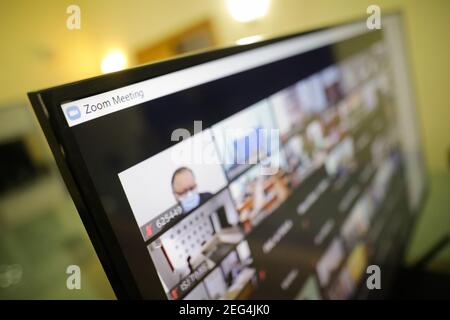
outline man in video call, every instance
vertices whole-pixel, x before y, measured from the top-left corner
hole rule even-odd
[[[180,167],[173,173],[172,178],[172,190],[175,198],[182,208],[184,213],[188,212],[207,201],[212,195],[210,192],[199,193],[197,190],[197,185],[195,176],[192,170],[186,167]]]

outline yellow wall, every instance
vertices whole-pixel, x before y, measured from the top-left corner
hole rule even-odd
[[[205,17],[212,17],[220,45],[230,44],[242,37],[255,34],[275,35],[318,27],[365,15],[367,5],[377,3],[383,10],[401,9],[405,15],[414,81],[416,85],[420,120],[427,160],[430,170],[445,170],[447,153],[450,146],[450,91],[447,87],[450,82],[450,62],[448,58],[450,50],[450,0],[379,0],[375,1],[351,0],[272,0],[270,13],[264,20],[246,25],[234,22],[226,12],[223,0],[145,0],[111,1],[103,0],[51,1],[19,1],[5,0],[0,3],[0,41],[1,45],[0,56],[0,105],[17,100],[24,100],[27,91],[75,80],[98,74],[100,59],[110,47],[116,47],[131,52]],[[65,28],[67,6],[74,3],[80,6],[82,23],[80,31],[70,31]]]

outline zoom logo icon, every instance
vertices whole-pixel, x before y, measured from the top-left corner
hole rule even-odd
[[[67,108],[65,112],[66,112],[66,116],[72,121],[79,119],[81,117],[81,113],[79,108],[76,106],[71,106]]]

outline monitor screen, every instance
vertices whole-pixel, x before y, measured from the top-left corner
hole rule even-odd
[[[419,206],[424,183],[413,101],[403,79],[408,79],[398,38],[402,36],[396,19],[388,20],[382,30],[368,30],[364,22],[348,24],[235,49],[202,54],[165,63],[158,75],[137,81],[125,71],[120,85],[106,74],[107,90],[90,88],[90,93],[65,88],[65,99],[57,105],[56,127],[63,132],[60,142],[68,166],[90,216],[98,227],[102,243],[114,266],[118,254],[126,261],[118,272],[127,287],[133,286],[142,298],[193,299],[345,299],[363,296],[361,286],[369,264],[383,265],[403,249],[412,215]]]

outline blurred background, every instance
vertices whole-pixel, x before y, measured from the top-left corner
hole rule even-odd
[[[413,81],[416,91],[420,126],[430,185],[430,191],[411,238],[405,259],[405,267],[414,265],[441,239],[450,233],[450,89],[450,55],[450,0],[340,0],[253,0],[244,5],[238,0],[144,0],[112,1],[101,0],[51,1],[4,0],[0,2],[0,170],[0,299],[115,299],[114,295],[71,199],[65,188],[43,135],[25,96],[28,91],[49,87],[196,50],[246,43],[289,33],[308,30],[367,16],[366,9],[371,4],[380,5],[382,13],[398,9],[403,13]],[[446,246],[425,267],[431,272],[450,273],[450,246]],[[81,290],[66,290],[66,267],[73,264],[80,265],[82,272]],[[65,11],[71,4],[80,7],[81,29],[71,30],[65,25],[70,14]]]

